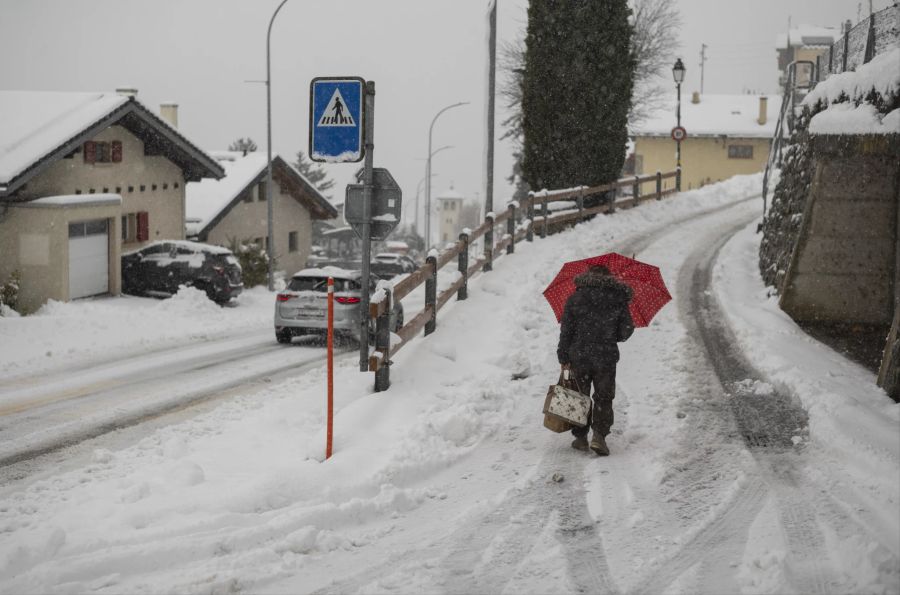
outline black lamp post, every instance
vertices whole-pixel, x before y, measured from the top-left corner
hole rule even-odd
[[[672,70],[674,80],[676,84],[677,92],[677,96],[676,117],[677,121],[676,125],[680,128],[681,124],[681,84],[684,79],[686,69],[681,59],[678,58]],[[676,139],[676,166],[678,174],[677,179],[677,189],[680,190],[681,150],[681,141]]]

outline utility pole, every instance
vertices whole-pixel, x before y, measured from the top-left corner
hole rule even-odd
[[[493,212],[494,160],[495,90],[496,68],[497,9],[497,0],[492,0],[489,6],[488,21],[489,32],[488,47],[489,56],[488,83],[487,134],[486,168],[485,213]],[[492,226],[485,232],[485,251],[488,256],[483,268],[484,272],[492,270],[492,255],[494,239],[494,231]]]
[[[700,57],[701,79],[701,88],[700,90],[701,96],[704,92],[704,70],[706,58],[705,51],[708,46],[704,42],[701,46]]]

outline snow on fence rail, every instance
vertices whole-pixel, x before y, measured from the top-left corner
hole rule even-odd
[[[478,228],[461,233],[457,242],[441,252],[432,249],[423,266],[396,284],[370,303],[369,317],[375,322],[376,334],[375,345],[369,359],[369,371],[375,372],[375,391],[386,390],[390,385],[389,378],[390,358],[424,329],[425,336],[437,329],[437,313],[455,295],[458,300],[466,300],[468,279],[481,272],[491,270],[492,264],[500,255],[514,253],[516,243],[522,240],[533,241],[535,229],[542,239],[549,233],[570,227],[586,218],[601,214],[613,214],[616,209],[634,207],[647,200],[659,200],[680,190],[681,168],[668,172],[620,179],[611,183],[592,187],[582,186],[563,190],[532,192],[521,204],[515,201],[508,203],[507,208],[499,214],[487,213],[484,221]],[[425,283],[425,308],[394,333],[390,332],[389,320],[392,302],[400,300]],[[437,289],[437,272],[454,260],[458,261],[457,279],[438,295]],[[486,239],[485,252],[470,262],[470,245],[482,237]],[[574,201],[576,207],[553,212],[551,204]],[[601,204],[591,207],[584,207],[585,198],[602,195]],[[615,199],[620,188],[631,188],[631,197],[620,200]],[[506,231],[497,242],[493,241],[495,228],[505,223]],[[641,195],[642,184],[655,182],[655,191]],[[675,178],[675,188],[663,189],[663,180]]]

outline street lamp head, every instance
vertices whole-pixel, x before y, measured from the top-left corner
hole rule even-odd
[[[674,81],[679,85],[683,82],[686,70],[685,66],[680,58],[678,58],[675,63],[672,70]]]

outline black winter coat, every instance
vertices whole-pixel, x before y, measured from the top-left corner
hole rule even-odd
[[[634,325],[628,308],[632,295],[631,288],[612,277],[586,271],[575,278],[576,291],[569,297],[564,309],[557,352],[559,363],[577,365],[581,362],[595,361],[601,358],[606,359],[613,355],[618,360],[618,343],[627,340],[634,331]]]

